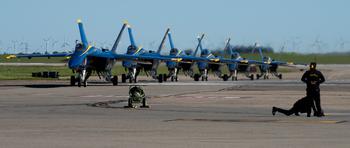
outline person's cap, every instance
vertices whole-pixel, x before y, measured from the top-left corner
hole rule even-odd
[[[315,69],[317,64],[316,62],[311,62],[310,64],[310,68]]]

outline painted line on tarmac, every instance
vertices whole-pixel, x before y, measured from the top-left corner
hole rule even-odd
[[[325,113],[325,116],[350,116],[350,113]]]
[[[79,97],[86,98],[127,98],[130,96],[122,96],[108,95],[89,95],[85,96],[81,96]]]
[[[176,83],[135,83],[137,84],[135,85],[147,86],[199,86],[203,85],[210,86],[219,86],[217,85],[226,86],[236,86],[240,84],[223,83],[199,83],[183,82],[178,82]],[[136,84],[128,84],[126,85],[131,85],[131,86]]]

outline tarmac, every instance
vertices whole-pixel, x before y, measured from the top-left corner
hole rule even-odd
[[[212,78],[207,82],[198,82],[182,77],[179,82],[169,82],[161,83],[145,78],[140,78],[140,84],[144,88],[150,108],[141,108],[127,109],[123,107],[127,104],[129,84],[122,84],[118,86],[94,80],[85,88],[81,88],[69,86],[69,82],[61,80],[15,80],[0,81],[0,139],[1,147],[12,148],[38,148],[73,147],[84,148],[107,147],[138,147],[155,148],[172,147],[176,148],[193,147],[230,147],[264,147],[268,148],[281,147],[345,147],[349,147],[350,127],[350,91],[349,65],[342,66],[326,66],[321,69],[327,78],[326,83],[321,85],[321,94],[322,106],[326,114],[326,117],[306,117],[306,113],[299,116],[287,116],[277,113],[275,117],[271,113],[272,105],[288,109],[292,106],[295,101],[305,96],[305,85],[299,79],[303,72],[299,71],[284,74],[285,79],[281,80],[274,78],[267,80],[257,80],[253,81],[240,77],[239,81],[225,81]]]

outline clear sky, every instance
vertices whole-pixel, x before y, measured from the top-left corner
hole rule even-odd
[[[0,53],[13,51],[13,46],[16,45],[16,52],[24,50],[27,42],[29,51],[45,51],[46,43],[50,51],[61,49],[65,40],[71,49],[74,45],[74,40],[79,39],[78,28],[75,22],[78,18],[82,19],[89,42],[93,42],[98,46],[104,46],[111,47],[122,25],[123,20],[127,20],[133,26],[136,42],[146,48],[155,50],[159,44],[162,37],[167,27],[171,28],[175,45],[179,48],[194,48],[196,43],[196,36],[200,33],[207,33],[203,44],[210,49],[224,46],[224,40],[231,36],[231,45],[252,45],[256,41],[263,45],[269,45],[278,50],[291,51],[307,53],[316,52],[350,51],[350,0],[344,0],[122,0],[47,0],[1,0],[0,9]],[[119,52],[124,52],[129,41],[125,32]]]

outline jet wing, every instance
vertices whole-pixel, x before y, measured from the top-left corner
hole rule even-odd
[[[307,66],[307,64],[303,63],[295,63],[291,62],[277,61],[273,61],[269,64],[274,65],[289,66],[293,66],[300,65]]]
[[[11,58],[17,58],[15,57],[20,58],[25,58],[40,57],[49,57],[47,58],[54,57],[65,57],[70,56],[73,54],[71,53],[60,53],[56,54],[24,54],[10,55],[9,58],[11,55]]]
[[[208,60],[209,59],[200,57],[188,56],[163,56],[166,57],[170,58],[171,61],[186,62],[200,62],[198,61],[204,62],[208,62]]]
[[[283,61],[273,61],[269,64],[274,65],[288,65],[288,63]]]
[[[96,52],[89,54],[89,56],[105,58],[113,59],[118,60],[123,60],[140,61],[158,60],[165,60],[163,61],[171,60],[171,58],[167,57],[160,56],[146,55],[141,55],[143,54],[137,55],[120,54],[116,54],[111,52]]]
[[[298,63],[288,62],[274,61],[270,63],[272,64],[271,65],[275,64],[276,65],[284,66],[289,67],[294,67],[303,66],[304,67],[308,65],[304,63]]]
[[[241,59],[220,59],[221,62],[229,64],[235,64],[233,63],[244,64],[263,64],[260,62],[255,60]]]

